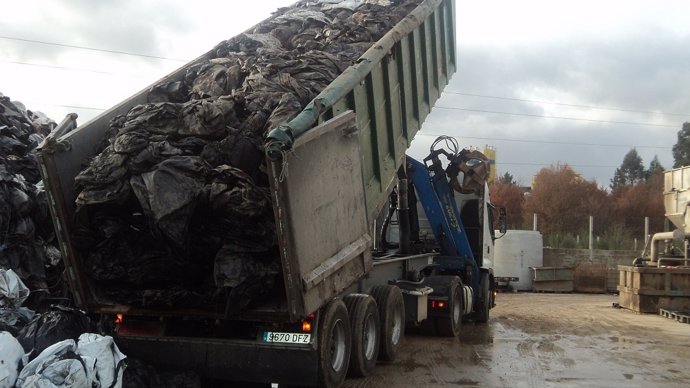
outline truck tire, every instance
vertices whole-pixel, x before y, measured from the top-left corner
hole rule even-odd
[[[483,273],[481,277],[481,281],[480,288],[481,292],[480,295],[479,302],[475,308],[475,312],[476,322],[480,323],[484,323],[488,322],[489,318],[490,309],[492,304],[492,296],[490,288],[490,278],[488,273]]]
[[[401,291],[397,286],[387,285],[373,286],[369,293],[375,300],[378,306],[380,319],[380,344],[379,348],[378,359],[382,361],[394,361],[396,357],[404,335],[405,325],[405,307]]]
[[[456,337],[460,334],[463,314],[463,305],[462,288],[459,281],[455,280],[450,284],[448,292],[448,301],[449,315],[446,317],[438,317],[435,319],[437,332],[439,335],[449,337]]]
[[[320,388],[326,388],[339,387],[345,379],[347,372],[350,355],[352,339],[347,308],[341,299],[336,299],[328,303],[323,310],[319,318],[318,345],[319,364],[317,386]]]
[[[373,297],[365,294],[350,294],[343,299],[348,310],[350,318],[352,337],[352,342],[348,375],[359,377],[365,377],[374,372],[379,352],[380,338],[380,326],[379,311],[376,303]]]

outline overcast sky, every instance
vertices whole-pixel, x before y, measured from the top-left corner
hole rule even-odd
[[[458,43],[458,69],[415,140],[410,154],[422,157],[437,134],[457,136],[462,146],[496,147],[498,174],[508,172],[527,186],[538,170],[555,163],[567,163],[589,180],[596,179],[600,186],[608,186],[615,170],[632,147],[636,148],[646,168],[656,154],[664,167],[671,168],[673,161],[671,150],[683,122],[690,120],[690,1],[650,0],[646,1],[522,0],[456,0]],[[250,2],[158,0],[56,0],[27,0],[4,3],[0,22],[0,92],[60,122],[68,112],[78,112],[80,124],[212,48],[217,43],[238,34],[269,16],[276,8],[294,3],[290,0],[263,0]],[[116,52],[81,49],[67,46],[87,47]],[[114,52],[138,53],[148,56],[127,55]]]

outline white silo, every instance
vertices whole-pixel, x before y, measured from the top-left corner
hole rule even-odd
[[[541,233],[537,231],[521,230],[508,230],[505,235],[495,241],[494,262],[494,275],[497,277],[516,277],[520,279],[516,282],[514,281],[510,283],[513,288],[521,291],[532,290],[532,284],[530,267],[543,267],[543,241]],[[498,231],[496,236],[501,236]]]

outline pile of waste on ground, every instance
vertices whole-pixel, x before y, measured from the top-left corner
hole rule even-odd
[[[263,139],[267,132],[295,116],[322,90],[422,1],[323,0],[298,2],[280,10],[248,32],[219,43],[205,58],[189,64],[183,77],[156,84],[148,92],[148,103],[135,106],[128,113],[113,118],[101,150],[75,180],[77,190],[76,231],[73,241],[80,251],[101,302],[136,305],[150,308],[181,307],[209,307],[232,313],[247,307],[250,303],[280,290],[282,281],[263,151]]]
[[[124,355],[119,352],[111,337],[105,337],[95,334],[89,334],[94,328],[89,318],[81,311],[64,307],[54,307],[47,311],[38,314],[23,305],[29,296],[29,289],[12,269],[0,269],[0,387],[89,387],[98,381],[99,386],[122,386],[112,384],[117,380],[121,381]],[[70,380],[71,384],[63,384]]]
[[[23,387],[64,388],[103,387],[119,388],[124,386],[129,388],[200,387],[200,377],[191,371],[160,372],[139,360],[130,360],[121,352],[112,337],[95,334],[96,326],[84,312],[70,307],[53,306],[40,314],[23,306],[29,295],[29,290],[13,270],[0,269],[0,388]]]
[[[49,294],[48,285],[59,283],[61,259],[49,210],[39,171],[35,149],[47,134],[57,125],[42,113],[29,111],[21,103],[11,101],[9,97],[0,94],[0,269],[13,269],[32,291],[31,304],[37,304]]]

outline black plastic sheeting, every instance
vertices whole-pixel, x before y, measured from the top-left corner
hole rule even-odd
[[[417,0],[384,2],[342,1],[302,1],[280,10],[253,30],[220,43],[212,51],[211,57],[189,65],[184,77],[154,86],[149,92],[147,104],[135,106],[127,114],[113,118],[102,150],[74,180],[78,191],[74,241],[81,251],[89,275],[98,286],[98,297],[104,302],[152,307],[213,307],[227,313],[239,311],[282,287],[278,250],[276,246],[273,215],[263,157],[263,139],[267,131],[289,120],[399,21],[421,2]]]
[[[61,271],[60,256],[44,190],[40,178],[35,149],[42,140],[54,127],[55,123],[40,112],[29,111],[20,103],[11,101],[9,97],[0,94],[0,268],[14,270],[33,293],[26,305],[35,308],[49,293],[49,284],[57,284]]]
[[[16,337],[19,342],[27,353],[31,353],[31,358],[35,357],[48,347],[63,340],[70,339],[77,340],[81,334],[94,332],[94,327],[88,316],[82,311],[70,308],[55,306],[45,313],[37,315],[25,326],[21,329]]]

